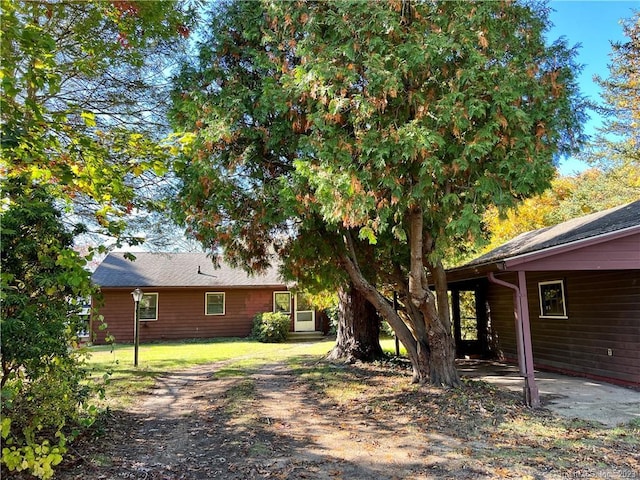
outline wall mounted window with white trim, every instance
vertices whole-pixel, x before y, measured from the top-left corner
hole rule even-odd
[[[553,318],[564,319],[568,318],[567,314],[564,284],[564,280],[554,280],[556,281],[539,282],[540,316],[542,318]]]
[[[139,303],[139,321],[156,321],[158,318],[158,293],[144,293],[140,302]]]
[[[225,315],[225,292],[207,292],[205,295],[205,315]]]
[[[273,311],[276,313],[280,313],[291,314],[291,292],[285,291],[274,291]]]

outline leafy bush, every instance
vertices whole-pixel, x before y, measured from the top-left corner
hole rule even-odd
[[[336,335],[338,327],[339,319],[339,310],[337,305],[335,305],[325,309],[324,312],[328,318],[329,324],[329,328],[328,335]]]
[[[268,312],[257,314],[254,320],[251,336],[261,342],[266,343],[275,343],[284,342],[287,338],[290,326],[290,316],[280,312],[276,313]]]
[[[83,427],[92,423],[98,410],[88,404],[93,391],[86,383],[87,373],[84,367],[84,351],[78,347],[78,331],[84,325],[79,315],[83,300],[94,292],[89,274],[84,268],[85,260],[72,250],[73,233],[67,231],[46,187],[7,181],[2,185],[9,205],[0,213],[1,223],[0,248],[2,273],[0,279],[1,357],[2,417],[1,426],[3,471],[26,471],[44,480],[53,476],[53,467],[60,463],[67,449],[66,445]]]
[[[28,379],[20,375],[12,375],[2,389],[3,406],[2,431],[2,462],[10,472],[27,470],[34,476],[45,479],[53,477],[54,472],[53,467],[59,464],[67,450],[67,443],[74,440],[82,428],[90,426],[98,415],[96,407],[87,403],[91,397],[92,389],[83,382],[85,376],[83,371],[77,368],[76,359],[69,361],[63,361],[36,378]]]
[[[382,337],[390,338],[394,338],[395,336],[395,332],[391,326],[385,321],[382,321],[380,327],[380,333]]]

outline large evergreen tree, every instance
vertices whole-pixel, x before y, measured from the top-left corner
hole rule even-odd
[[[321,217],[312,212],[302,212],[296,205],[284,205],[279,199],[283,180],[292,176],[299,126],[292,125],[290,114],[268,111],[270,99],[278,95],[278,85],[273,81],[279,73],[271,58],[277,50],[267,51],[262,46],[263,39],[256,23],[263,11],[261,3],[230,2],[214,8],[209,29],[201,35],[207,38],[199,44],[199,58],[185,67],[176,81],[173,120],[177,128],[203,133],[207,116],[218,117],[222,111],[229,115],[229,129],[234,131],[233,138],[214,145],[207,133],[198,137],[196,147],[190,151],[198,160],[179,161],[176,169],[183,182],[181,197],[176,204],[176,216],[209,252],[222,246],[228,261],[251,271],[262,269],[277,256],[284,260],[282,273],[311,291],[340,290],[338,316],[338,339],[331,358],[370,360],[382,356],[378,335],[379,318],[366,299],[354,291],[347,275],[340,271],[335,250],[340,245],[317,234],[322,225]],[[301,228],[310,228],[314,241],[295,242],[292,233]],[[207,155],[215,155],[215,160],[209,161]],[[355,323],[368,328],[354,328]]]
[[[581,136],[582,105],[574,79],[573,51],[560,40],[548,47],[543,39],[549,23],[545,4],[511,2],[240,2],[228,4],[212,23],[213,38],[202,45],[200,63],[187,70],[177,84],[175,120],[193,134],[192,151],[176,165],[183,182],[182,209],[188,227],[209,247],[224,246],[227,255],[250,267],[261,267],[275,251],[293,271],[347,278],[390,324],[410,354],[415,382],[458,384],[443,262],[460,240],[474,237],[481,229],[481,214],[490,204],[503,208],[544,189],[554,173],[554,156],[574,150]],[[397,314],[388,298],[388,291],[398,291],[402,309]]]

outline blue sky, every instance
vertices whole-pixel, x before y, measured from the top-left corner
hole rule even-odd
[[[599,101],[599,86],[593,81],[593,77],[596,73],[605,78],[608,76],[608,65],[610,61],[611,41],[618,41],[626,38],[623,34],[622,28],[619,22],[622,18],[630,18],[633,14],[633,10],[640,10],[640,0],[632,1],[615,1],[554,0],[549,3],[553,11],[550,16],[554,26],[548,34],[548,40],[552,41],[562,36],[566,37],[570,46],[581,44],[578,61],[584,68],[579,78],[582,94]],[[585,164],[573,158],[561,161],[560,171],[564,176],[587,168]],[[587,134],[592,133],[601,122],[595,114],[591,113],[591,119],[587,124],[585,129]]]

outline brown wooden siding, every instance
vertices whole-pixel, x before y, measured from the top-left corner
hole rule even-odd
[[[218,337],[244,337],[249,335],[255,315],[261,312],[272,311],[274,289],[237,289],[227,290],[205,289],[145,289],[145,293],[158,293],[158,321],[141,321],[140,342],[167,339],[205,338]],[[107,331],[97,331],[98,324],[94,322],[95,343],[105,343],[105,332],[113,335],[117,343],[133,343],[134,304],[129,290],[103,289],[103,306],[98,308],[98,313],[103,316],[108,326]],[[205,315],[205,292],[225,292],[225,315]]]
[[[515,323],[513,296],[513,290],[493,284],[488,284],[487,301],[489,307],[489,311],[488,315],[490,332],[493,347],[498,358],[512,360],[517,358]],[[501,275],[499,279],[515,284],[517,280],[516,275]]]
[[[584,375],[610,379],[621,383],[640,384],[640,271],[636,270],[621,271],[547,272],[527,272],[527,290],[533,348],[534,362],[540,368],[547,367]],[[512,293],[509,289],[495,285],[489,285],[489,298],[492,326],[497,333],[499,349],[506,357],[517,358],[512,303]],[[538,282],[564,280],[568,319],[540,318]],[[506,275],[500,278],[515,284],[515,275]],[[610,348],[613,355],[607,355]]]

